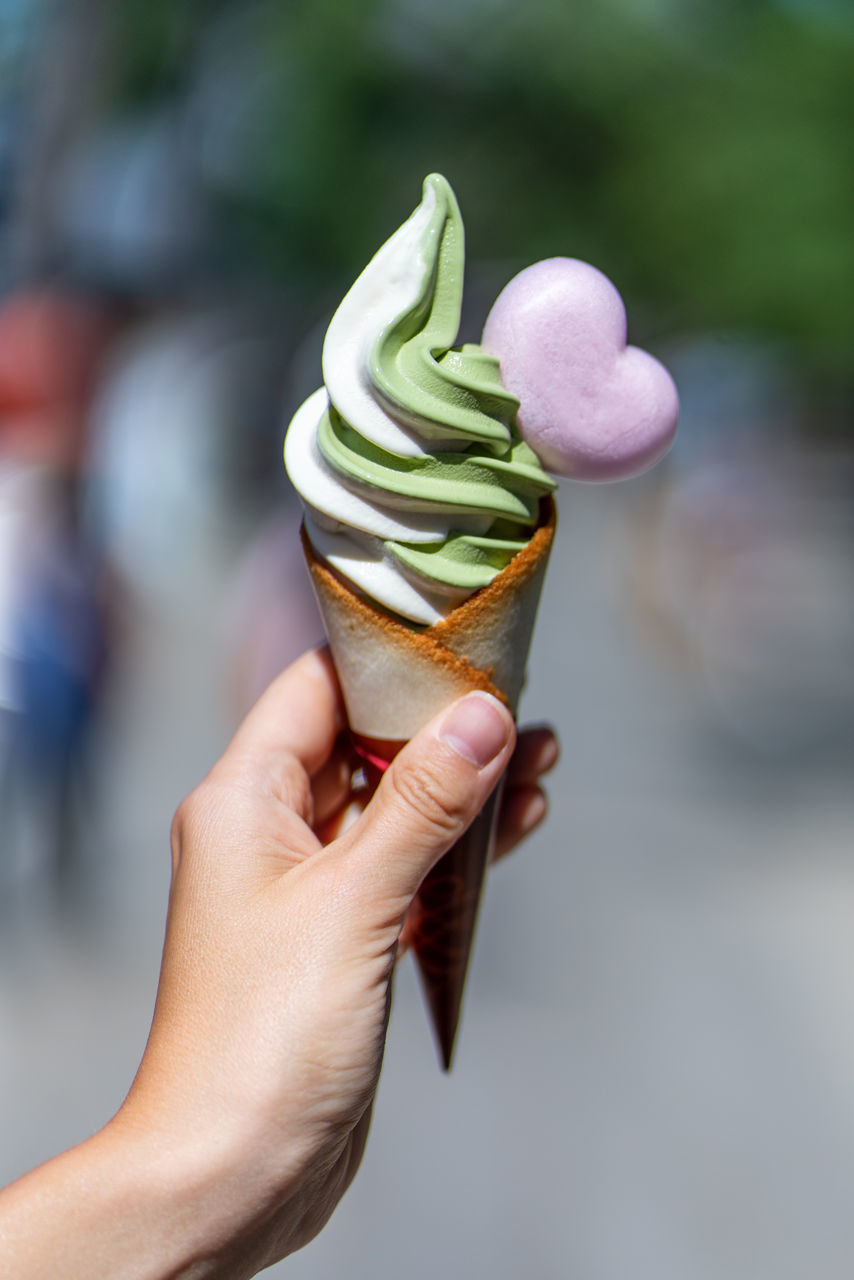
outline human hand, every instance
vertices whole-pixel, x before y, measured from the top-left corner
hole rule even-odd
[[[128,1099],[88,1155],[121,1170],[104,1193],[120,1201],[113,1234],[97,1256],[111,1259],[132,1237],[122,1211],[124,1186],[141,1235],[149,1204],[157,1233],[148,1233],[145,1255],[151,1270],[98,1270],[108,1275],[246,1278],[308,1242],[323,1226],[352,1178],[362,1156],[385,1040],[391,976],[407,911],[425,874],[469,824],[510,762],[515,736],[510,714],[493,699],[470,694],[430,723],[394,760],[375,795],[349,827],[340,822],[351,803],[352,767],[337,684],[327,653],[308,653],[279,677],[251,712],[220,761],[179,808],[173,826],[173,876],[160,985],[149,1042]],[[554,735],[542,728],[522,737],[509,771],[498,848],[504,853],[542,818],[545,804],[536,780],[557,758]],[[91,1251],[75,1258],[65,1233],[65,1275],[93,1275]],[[99,1219],[84,1233],[92,1241]]]

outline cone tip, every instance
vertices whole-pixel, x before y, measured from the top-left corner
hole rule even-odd
[[[438,1046],[441,1065],[444,1072],[449,1073],[451,1069],[456,1037],[457,1023],[451,1028],[445,1028],[441,1034],[437,1029]]]

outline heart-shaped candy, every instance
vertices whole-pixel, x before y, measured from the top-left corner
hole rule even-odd
[[[675,431],[679,408],[676,386],[667,370],[648,353],[626,344],[626,316],[622,299],[613,284],[600,271],[576,259],[554,258],[534,264],[513,278],[497,299],[487,319],[482,341],[484,348],[500,360],[502,382],[519,400],[518,426],[523,437],[548,469],[560,475],[587,480],[613,480],[639,473],[655,463],[668,449]]]

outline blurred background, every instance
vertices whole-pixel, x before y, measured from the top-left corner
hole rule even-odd
[[[438,169],[454,184],[466,220],[469,258],[463,337],[475,340],[494,295],[528,261],[560,253],[593,261],[614,280],[628,302],[631,340],[668,362],[680,386],[684,416],[674,451],[649,477],[614,487],[562,485],[559,536],[540,618],[522,717],[557,721],[565,745],[545,829],[489,880],[454,1071],[440,1075],[411,967],[401,966],[373,1140],[361,1175],[321,1240],[277,1270],[292,1277],[468,1276],[653,1280],[847,1280],[854,1241],[854,669],[852,355],[854,335],[854,18],[843,0],[311,0],[0,0],[0,1180],[8,1179],[97,1128],[121,1102],[144,1045],[156,981],[168,883],[168,828],[175,805],[212,763],[257,691],[320,633],[295,541],[298,512],[279,460],[290,412],[318,384],[321,337],[335,304],[369,257],[418,203],[423,175]]]

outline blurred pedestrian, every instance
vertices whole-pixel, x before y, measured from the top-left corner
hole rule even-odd
[[[14,879],[43,872],[55,880],[61,893],[71,888],[81,849],[80,811],[84,809],[90,741],[107,662],[108,648],[107,612],[102,565],[89,549],[78,525],[74,480],[60,473],[42,477],[43,497],[26,538],[21,540],[6,624],[8,650],[6,662],[9,701],[5,768],[0,774],[5,828],[6,876]]]

